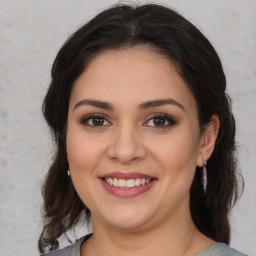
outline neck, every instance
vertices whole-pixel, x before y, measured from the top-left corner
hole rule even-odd
[[[82,246],[81,255],[92,256],[104,255],[105,256],[115,256],[119,255],[134,256],[158,255],[165,256],[173,255],[178,256],[188,256],[196,254],[214,243],[211,239],[207,238],[198,231],[195,226],[190,215],[185,218],[183,217],[183,221],[169,221],[158,225],[154,229],[146,228],[125,230],[106,227],[93,219],[94,235]]]

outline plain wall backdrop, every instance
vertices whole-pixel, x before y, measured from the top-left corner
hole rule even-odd
[[[70,34],[100,11],[117,2],[110,0],[76,0],[72,1],[64,0],[0,0],[0,256],[27,256],[38,255],[37,246],[37,240],[42,228],[40,211],[42,202],[40,191],[41,184],[50,162],[53,149],[49,133],[41,113],[41,104],[50,80],[50,72],[51,66],[57,52],[63,43]],[[251,255],[256,255],[256,222],[255,218],[256,206],[256,162],[256,141],[255,137],[256,125],[256,0],[166,0],[159,2],[177,10],[196,25],[214,45],[221,58],[227,78],[228,91],[233,101],[233,108],[237,122],[237,140],[239,148],[240,164],[245,181],[245,188],[243,196],[236,206],[231,217],[232,223],[232,237],[231,246]],[[81,227],[79,231],[81,235],[86,232],[86,227]],[[141,1],[138,3],[149,3],[149,1]]]

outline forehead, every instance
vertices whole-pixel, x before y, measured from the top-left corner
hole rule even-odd
[[[144,46],[137,46],[133,48],[118,50],[109,50],[102,52],[95,57],[80,76],[75,82],[71,96],[71,101],[78,101],[87,98],[97,99],[105,101],[110,101],[115,104],[136,104],[139,102],[155,99],[172,98],[188,106],[194,103],[194,98],[190,92],[185,82],[177,71],[175,65],[171,61],[150,49]]]

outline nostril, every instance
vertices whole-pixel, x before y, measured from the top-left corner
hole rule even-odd
[[[108,150],[107,154],[110,159],[122,162],[123,163],[127,163],[138,160],[144,158],[146,154],[146,150],[142,145],[138,145],[140,143],[137,143],[137,145],[123,144],[124,145],[111,145],[109,149]]]

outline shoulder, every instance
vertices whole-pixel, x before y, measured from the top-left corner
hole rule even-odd
[[[199,256],[249,256],[247,255],[242,253],[236,250],[231,248],[225,244],[223,243],[215,243],[215,244],[209,247],[200,253],[196,255]]]
[[[42,256],[71,256],[72,249],[73,245],[69,246],[68,246],[62,249],[54,251],[41,255]]]
[[[77,240],[76,241],[75,243],[71,245],[58,250],[54,251],[44,254],[40,255],[43,256],[80,256],[80,249],[82,242],[83,242],[89,238],[92,234],[91,234],[84,236]]]

